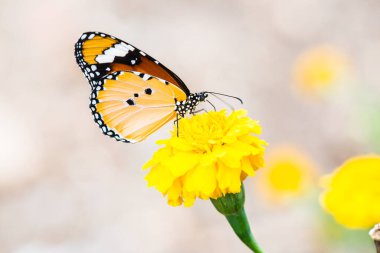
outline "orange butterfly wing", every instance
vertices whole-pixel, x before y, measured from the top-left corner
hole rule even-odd
[[[107,75],[95,86],[91,95],[91,100],[90,107],[93,112],[94,118],[96,122],[105,134],[115,138],[117,140],[127,142],[138,142],[143,140],[169,121],[175,118],[176,114],[175,109],[175,100],[185,100],[186,96],[185,92],[173,84],[159,78],[138,72],[126,71],[118,71]]]
[[[88,32],[81,35],[75,46],[75,54],[76,60],[82,71],[91,84],[92,90],[90,107],[95,121],[106,135],[113,137],[117,140],[127,142],[138,142],[143,140],[177,115],[175,102],[186,100],[190,93],[183,81],[166,67],[147,54],[128,43],[109,35],[98,32]]]
[[[166,67],[152,57],[128,43],[109,35],[98,32],[88,32],[83,34],[82,34],[75,46],[75,54],[77,62],[83,72],[92,85],[105,75],[117,71],[135,71],[148,74],[165,80],[173,84],[185,92],[187,96],[190,94],[189,90],[181,79]]]

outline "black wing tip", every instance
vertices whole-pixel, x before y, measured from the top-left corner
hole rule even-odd
[[[77,41],[77,44],[80,43],[84,42],[86,40],[92,35],[99,35],[103,37],[109,37],[117,39],[115,37],[103,32],[95,31],[87,31],[89,32],[85,32],[80,35]]]

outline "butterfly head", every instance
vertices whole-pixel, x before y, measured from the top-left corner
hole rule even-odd
[[[197,95],[198,97],[199,102],[204,102],[208,96],[208,93],[206,92],[198,92],[200,93],[195,93],[196,97]]]

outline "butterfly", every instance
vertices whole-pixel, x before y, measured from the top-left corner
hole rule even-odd
[[[191,93],[183,81],[174,73],[152,57],[132,45],[117,38],[100,32],[87,32],[82,34],[75,45],[75,55],[78,65],[91,85],[90,107],[95,121],[99,126],[104,134],[122,142],[131,143],[141,142],[169,121],[183,117],[188,113],[194,113],[196,106],[205,100],[211,92]]]

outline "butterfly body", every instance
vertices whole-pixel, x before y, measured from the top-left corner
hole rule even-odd
[[[207,92],[200,92],[198,93],[190,93],[186,100],[182,101],[176,101],[176,106],[175,110],[178,114],[179,116],[183,117],[187,114],[185,113],[193,113],[195,109],[200,102],[204,102],[205,100],[208,96]]]
[[[112,36],[98,32],[89,32],[82,34],[75,46],[75,56],[78,64],[91,86],[90,107],[95,121],[99,126],[103,133],[119,141],[131,143],[142,141],[169,121],[179,117],[184,117],[188,113],[193,113],[199,103],[205,101],[208,96],[207,92],[191,93],[182,80],[162,64],[144,52],[129,44]]]

